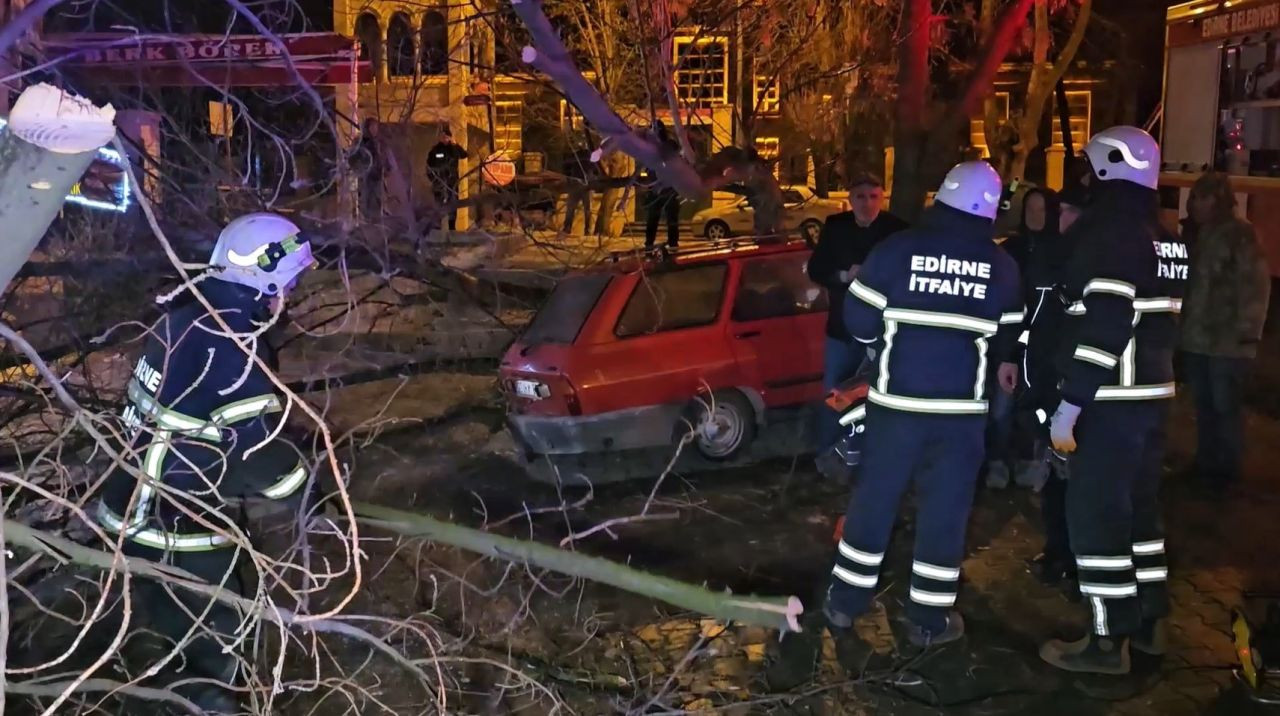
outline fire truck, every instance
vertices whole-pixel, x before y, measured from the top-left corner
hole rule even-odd
[[[1191,185],[1204,171],[1217,170],[1232,175],[1239,214],[1254,224],[1264,244],[1272,275],[1280,278],[1280,0],[1192,0],[1167,9],[1162,133],[1163,161],[1161,184],[1165,222],[1172,228],[1186,215],[1186,203]]]

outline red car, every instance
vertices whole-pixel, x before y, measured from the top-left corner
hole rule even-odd
[[[528,455],[576,455],[673,445],[693,430],[692,446],[708,460],[727,460],[741,453],[754,439],[774,408],[799,407],[822,398],[824,324],[827,310],[826,292],[808,280],[805,267],[811,252],[803,242],[765,245],[743,244],[681,253],[669,260],[620,259],[565,278],[501,362],[500,375],[513,435]]]

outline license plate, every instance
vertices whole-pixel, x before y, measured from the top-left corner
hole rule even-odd
[[[540,383],[532,380],[517,380],[514,384],[515,393],[519,397],[536,400],[542,397],[539,392]]]

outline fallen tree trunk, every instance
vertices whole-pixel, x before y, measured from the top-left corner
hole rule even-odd
[[[4,241],[0,242],[0,290],[5,288],[26,262],[62,206],[73,185],[82,178],[98,150],[114,133],[112,108],[99,109],[85,101],[46,85],[34,85],[20,96],[0,137],[0,214],[5,224]]]
[[[408,537],[429,539],[494,558],[534,566],[612,586],[723,620],[787,631],[800,631],[798,620],[804,608],[797,597],[764,597],[714,592],[705,588],[639,570],[608,560],[565,550],[536,542],[516,539],[450,523],[421,514],[363,503],[353,503],[358,521],[366,526],[379,528]]]

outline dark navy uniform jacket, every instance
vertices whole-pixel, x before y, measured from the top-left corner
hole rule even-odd
[[[1097,182],[1093,202],[1065,236],[1076,248],[1067,267],[1063,297],[1068,305],[1064,339],[1058,357],[1062,399],[1082,407],[1093,401],[1161,400],[1175,396],[1173,359],[1178,337],[1178,316],[1188,272],[1188,252],[1185,244],[1159,227],[1157,192],[1126,181]]]
[[[868,402],[899,411],[939,414],[986,414],[989,366],[1011,358],[1024,316],[1022,291],[1016,262],[993,241],[993,223],[937,203],[927,210],[916,227],[891,236],[873,250],[850,288],[845,307],[846,326],[853,337],[876,350]]]
[[[197,551],[229,546],[230,540],[210,527],[227,524],[218,514],[226,499],[256,495],[274,499],[289,497],[306,481],[308,473],[295,448],[276,434],[283,406],[267,376],[217,324],[198,301],[193,300],[163,316],[154,327],[129,382],[124,420],[130,441],[121,454],[142,478],[117,465],[108,477],[98,515],[100,522],[114,532],[127,525],[129,539],[146,546],[179,551]],[[198,287],[234,332],[243,338],[259,328],[253,319],[263,311],[253,289],[214,279],[202,282]],[[259,355],[266,355],[265,339],[258,339]]]

